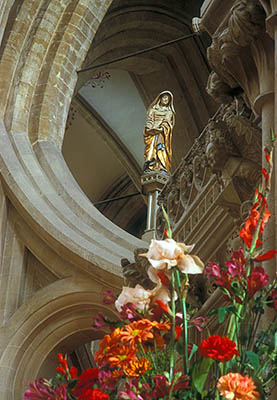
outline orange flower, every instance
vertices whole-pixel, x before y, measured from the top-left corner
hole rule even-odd
[[[112,376],[114,379],[118,379],[122,377],[124,374],[122,370],[117,369],[112,371]]]
[[[153,338],[153,333],[151,332],[152,326],[152,322],[147,319],[140,319],[142,320],[132,322],[131,324],[125,326],[123,330],[119,333],[120,337],[120,340],[125,341],[131,344],[141,343]]]
[[[149,360],[142,358],[140,360],[137,358],[136,358],[132,360],[125,366],[124,367],[124,372],[127,376],[134,377],[138,377],[142,375],[151,368]]]
[[[152,323],[153,327],[164,333],[168,333],[166,332],[169,331],[171,327],[170,323],[166,322],[161,322],[153,321]]]
[[[104,337],[99,344],[99,351],[96,352],[94,358],[95,363],[100,366],[106,362],[107,362],[107,357],[112,353],[113,349],[119,342],[120,335],[121,328],[116,328],[111,335],[105,335]]]
[[[225,397],[226,400],[261,400],[259,393],[254,390],[256,387],[251,377],[245,376],[240,375],[242,374],[236,373],[228,373],[227,375],[223,376],[218,380],[217,387],[219,391],[221,396]]]
[[[111,353],[107,355],[106,360],[108,364],[110,364],[110,368],[116,367],[120,367],[122,368],[132,360],[135,356],[136,350],[134,346],[127,344],[129,345],[118,345],[113,348]]]

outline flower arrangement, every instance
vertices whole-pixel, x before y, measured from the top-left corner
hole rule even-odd
[[[57,376],[51,380],[41,379],[29,384],[24,396],[24,400],[98,400],[115,399],[132,400],[173,399],[216,400],[267,400],[277,381],[277,279],[271,281],[261,263],[274,257],[277,252],[273,249],[263,253],[261,249],[263,232],[270,215],[267,200],[272,170],[273,140],[272,147],[264,150],[269,168],[262,170],[263,182],[257,190],[250,213],[239,234],[244,246],[233,252],[231,259],[222,266],[211,262],[205,267],[200,258],[192,254],[193,246],[175,242],[172,238],[168,216],[164,213],[168,227],[165,240],[152,240],[148,252],[140,255],[149,260],[148,276],[155,286],[151,291],[138,284],[134,288],[124,287],[117,299],[111,291],[106,292],[103,300],[105,304],[114,304],[120,318],[113,322],[100,312],[93,320],[93,329],[107,331],[99,345],[99,350],[94,354],[95,368],[84,370],[79,377],[74,366],[69,367],[66,356],[58,354]],[[189,287],[189,274],[203,274],[214,282],[221,292],[224,302],[222,307],[212,310],[209,315],[199,316],[189,307],[186,301]],[[220,324],[225,324],[226,336],[211,334],[205,327],[210,315],[217,315]],[[190,332],[194,329],[206,334],[206,338],[197,344],[192,342]],[[272,308],[272,314],[266,325],[261,323],[264,312]]]

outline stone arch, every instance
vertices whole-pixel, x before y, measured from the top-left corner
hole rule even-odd
[[[14,315],[12,323],[8,323],[5,328],[8,335],[1,359],[1,363],[6,384],[5,391],[1,394],[10,398],[21,399],[29,381],[37,378],[38,372],[50,353],[57,347],[68,353],[72,352],[75,347],[75,336],[78,335],[78,343],[82,344],[98,338],[102,335],[93,332],[91,328],[93,315],[100,311],[112,317],[113,313],[109,308],[101,303],[102,287],[86,279],[75,280],[68,278],[54,283],[48,287],[41,290],[20,308]]]

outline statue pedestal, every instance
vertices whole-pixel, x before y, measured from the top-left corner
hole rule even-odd
[[[142,193],[148,197],[148,202],[147,219],[145,232],[142,236],[142,240],[149,242],[156,237],[156,218],[158,206],[158,196],[161,191],[167,182],[168,182],[169,176],[167,173],[159,171],[153,171],[144,173],[141,177]]]

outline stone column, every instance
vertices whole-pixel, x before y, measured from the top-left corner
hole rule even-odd
[[[143,194],[148,197],[148,204],[147,217],[146,228],[144,233],[141,239],[149,242],[156,237],[156,220],[158,205],[158,196],[161,191],[167,182],[169,177],[166,173],[157,171],[158,172],[149,172],[144,174],[141,178],[142,190]]]
[[[262,132],[262,142],[263,150],[265,147],[270,148],[271,142],[271,131],[275,131],[274,116],[274,97],[276,97],[276,91],[274,94],[274,42],[267,34],[262,41],[258,40],[256,42],[252,47],[252,52],[258,72],[259,79],[260,91],[254,102],[254,107],[253,107],[257,114],[261,116]],[[268,197],[269,208],[271,213],[271,217],[267,223],[263,237],[264,245],[264,252],[270,249],[276,248],[275,221],[275,193],[276,187],[275,183],[276,177],[275,171],[273,170],[271,191]],[[276,268],[275,258],[267,262],[264,266],[272,279],[275,276]],[[262,163],[264,168],[268,170],[268,165],[263,153],[262,155]],[[276,163],[274,167],[276,170]]]
[[[273,108],[272,113],[272,124],[271,128],[276,135],[277,129],[277,113],[276,109],[277,101],[277,0],[271,0],[270,3],[266,9],[267,13],[266,24],[266,28],[268,33],[273,40],[274,46],[273,54],[274,60],[274,66],[271,72],[273,76],[272,89],[274,92],[274,99],[272,99]],[[277,186],[276,182],[277,176],[276,172],[277,170],[277,154],[275,148],[273,163],[274,161],[274,169],[272,177],[272,187],[270,195],[269,202],[270,210],[272,214],[269,224],[265,239],[266,239],[266,245],[267,249],[272,248],[277,248],[277,230],[276,223],[277,193]],[[270,266],[270,270],[272,277],[276,274],[277,270],[276,265],[276,259],[275,259],[268,263]],[[277,391],[276,393],[275,393],[277,398]]]

